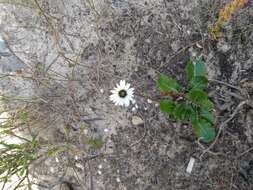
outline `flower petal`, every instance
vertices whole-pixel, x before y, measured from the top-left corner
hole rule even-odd
[[[125,89],[128,90],[130,86],[130,84],[128,83],[125,84]]]

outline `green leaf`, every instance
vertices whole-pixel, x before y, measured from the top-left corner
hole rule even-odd
[[[198,119],[200,120],[196,120],[192,122],[192,125],[198,138],[199,138],[205,142],[208,143],[214,140],[216,135],[215,134],[215,129],[213,128],[211,123],[204,119]]]
[[[20,118],[24,123],[28,121],[29,114],[27,113],[29,112],[24,112],[22,110],[19,114]]]
[[[192,61],[191,60],[187,62],[186,71],[188,81],[191,81],[194,77],[194,65]]]
[[[209,111],[206,109],[202,109],[200,113],[200,116],[205,119],[209,122],[213,124],[214,124],[214,119],[215,121],[213,114]]]
[[[175,106],[176,106],[174,102],[170,100],[161,100],[160,103],[160,110],[163,112],[170,114],[172,114],[175,108]]]
[[[164,75],[161,75],[159,79],[156,82],[156,84],[160,91],[165,93],[174,92],[178,93],[179,92],[181,88],[179,84],[173,79],[171,79],[171,78]]]
[[[204,100],[208,98],[207,93],[200,89],[194,89],[190,90],[187,94],[187,97],[192,101],[195,103],[199,104],[203,102]]]
[[[201,104],[202,107],[208,109],[209,110],[213,109],[214,105],[213,102],[211,102],[208,98],[204,100],[203,100]]]
[[[204,76],[197,76],[193,78],[189,83],[189,87],[190,89],[195,88],[197,88],[202,89],[206,87],[208,83],[208,79]]]
[[[102,139],[98,138],[88,138],[85,142],[89,145],[96,149],[98,149],[102,148],[103,144],[103,143]]]
[[[202,60],[198,60],[195,62],[189,61],[187,64],[186,68],[186,72],[189,83],[188,85],[188,89],[197,88],[202,89],[206,87],[208,83],[208,79],[206,77],[206,72],[204,62]]]
[[[193,113],[194,115],[194,112],[191,106],[184,103],[180,104],[179,104],[175,107],[174,112],[174,117],[179,120],[182,121],[189,121],[192,116]]]
[[[47,156],[51,157],[55,156],[60,153],[65,151],[67,149],[64,147],[54,147],[50,149],[47,151]]]
[[[28,168],[24,167],[20,170],[19,175],[19,176],[23,176],[25,173],[27,169]]]
[[[185,109],[183,105],[182,104],[178,104],[175,109],[174,112],[174,117],[179,120],[184,120],[185,118]]]
[[[194,77],[203,76],[205,77],[206,75],[205,65],[203,61],[199,59],[199,60],[196,61],[194,65]]]
[[[193,102],[194,103],[200,106],[201,107],[205,108],[209,110],[213,108],[213,104],[208,98],[208,97],[207,93],[200,89],[194,89],[190,90],[187,94],[187,98]]]

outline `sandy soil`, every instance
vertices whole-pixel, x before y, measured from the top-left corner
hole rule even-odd
[[[210,37],[207,27],[216,21],[219,10],[229,1],[207,0],[127,0],[94,0],[94,4],[79,0],[42,0],[38,1],[28,0],[16,0],[10,1],[0,0],[0,18],[0,34],[3,40],[0,41],[0,72],[4,76],[1,82],[1,94],[40,98],[38,103],[10,102],[2,106],[14,109],[21,106],[25,106],[30,115],[35,131],[40,131],[40,142],[62,147],[70,143],[70,148],[52,157],[44,157],[33,164],[33,175],[39,189],[60,189],[60,184],[71,190],[148,190],[253,190],[253,112],[252,108],[253,84],[253,5],[249,4],[235,13],[230,21],[222,27],[223,37],[215,40]],[[216,126],[217,133],[221,126],[227,122],[213,147],[209,150],[210,145],[198,143],[190,126],[171,121],[160,112],[156,101],[151,101],[144,97],[158,97],[155,81],[161,73],[169,75],[185,85],[186,81],[184,71],[187,60],[201,57],[205,60],[210,82],[208,89],[209,95],[215,104]],[[127,108],[117,107],[109,101],[110,90],[122,79],[127,80],[136,90],[136,103]],[[102,139],[103,146],[95,148],[86,142],[87,138]],[[191,157],[196,159],[192,173],[186,173],[186,167]],[[134,125],[137,118],[139,125]]]

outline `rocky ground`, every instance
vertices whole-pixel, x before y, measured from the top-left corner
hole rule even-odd
[[[16,96],[39,100],[34,102],[16,100],[5,103],[2,107],[14,109],[23,108],[27,111],[34,131],[39,132],[39,143],[64,148],[58,154],[43,156],[32,164],[32,175],[36,184],[33,189],[106,190],[253,190],[253,38],[253,5],[249,3],[234,14],[231,20],[222,27],[223,37],[214,40],[208,32],[208,27],[216,21],[220,9],[230,1],[206,0],[89,0],[10,0],[0,0],[0,43],[1,95]],[[208,92],[215,105],[217,140],[212,144],[205,144],[197,141],[190,126],[170,121],[159,109],[156,102],[147,97],[158,97],[159,93],[155,85],[155,81],[161,73],[169,75],[176,79],[182,84],[186,84],[185,71],[186,61],[199,57],[205,61],[210,81]],[[122,79],[128,81],[135,90],[136,103],[127,108],[117,107],[109,101],[110,90]],[[191,156],[196,160],[191,175],[185,171]],[[38,152],[46,152],[44,146]]]

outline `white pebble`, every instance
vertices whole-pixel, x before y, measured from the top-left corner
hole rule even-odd
[[[98,170],[98,174],[101,175],[102,173],[102,171]]]
[[[82,164],[78,163],[77,162],[76,167],[81,169],[84,170],[84,168]]]
[[[79,158],[76,154],[74,158],[76,160],[78,160]]]
[[[109,130],[110,129],[106,128],[104,130],[105,133],[109,132]]]
[[[187,173],[191,174],[195,161],[196,160],[192,157],[191,157],[186,170]]]
[[[102,165],[101,164],[97,166],[99,167],[97,168],[102,169]]]
[[[148,99],[147,100],[147,101],[150,105],[152,102],[152,100]]]
[[[134,108],[133,106],[132,111],[135,112],[136,110],[135,106]]]
[[[52,167],[50,167],[50,172],[53,173],[55,172],[55,169]]]
[[[88,133],[88,129],[84,129],[83,132],[86,136]]]
[[[103,95],[104,92],[104,89],[100,89],[100,91]]]
[[[116,180],[119,184],[121,181],[119,177],[117,177]]]

